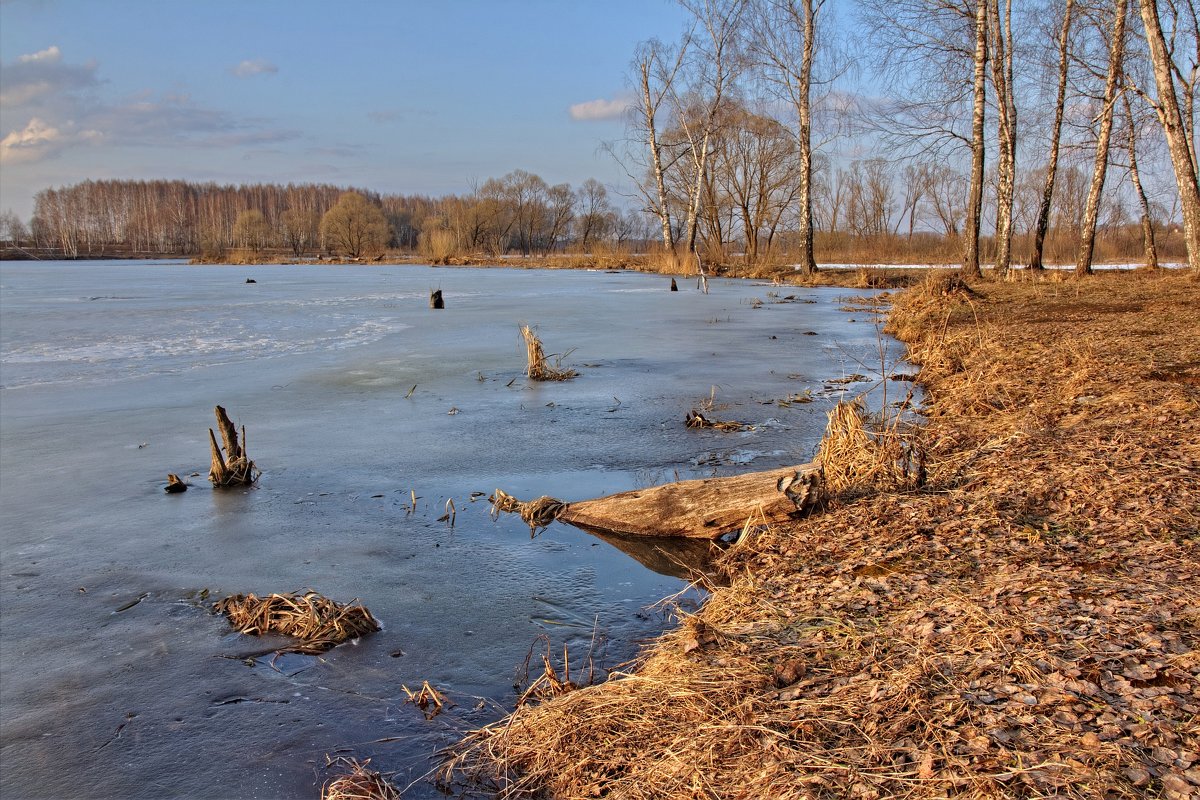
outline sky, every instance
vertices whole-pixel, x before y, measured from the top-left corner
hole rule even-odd
[[[624,135],[622,111],[630,96],[628,69],[638,43],[653,37],[675,41],[685,26],[685,12],[672,0],[84,0],[0,0],[0,208],[29,221],[36,191],[90,179],[180,179],[226,183],[328,183],[398,194],[443,195],[470,192],[472,185],[519,168],[576,187],[591,176],[610,185],[626,183],[623,171],[600,147]]]

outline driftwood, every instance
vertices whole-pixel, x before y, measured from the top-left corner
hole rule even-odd
[[[165,493],[181,493],[186,491],[188,486],[176,473],[168,473],[168,483],[164,488]]]
[[[781,522],[820,503],[821,469],[813,463],[800,466],[734,476],[681,481],[569,504],[556,515],[558,520],[592,532],[632,536],[679,537],[714,539],[741,529],[749,518],[761,511],[764,524]]]
[[[444,309],[444,301],[442,291],[440,288],[431,292],[430,296],[429,305],[431,309]]]
[[[246,438],[244,425],[241,432],[241,442],[239,442],[238,431],[228,417],[224,408],[218,405],[215,409],[217,425],[220,430],[224,447],[224,457],[217,443],[213,429],[209,429],[211,455],[212,461],[208,479],[217,487],[223,487],[254,484],[259,475],[259,471],[253,461],[249,460],[244,449]]]

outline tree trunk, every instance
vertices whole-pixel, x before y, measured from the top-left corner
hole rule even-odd
[[[986,88],[987,38],[987,0],[976,0],[974,71],[973,89],[974,97],[972,121],[972,167],[965,230],[965,242],[962,271],[968,278],[981,276],[979,251],[984,173],[985,149],[984,128]]]
[[[1091,274],[1099,206],[1107,169],[1115,106],[1121,78],[1127,13],[1127,0],[1114,0],[1114,19],[1111,34],[1108,69],[1105,88],[1104,105],[1101,113],[1093,172],[1080,233],[1080,242],[1075,269],[1076,276]]]
[[[1060,151],[1068,73],[1068,47],[1074,0],[1066,0],[1062,27],[1059,39],[1058,83],[1047,172],[1037,219],[1033,249],[1030,260],[1030,269],[1039,270],[1044,269],[1043,262],[1044,243],[1048,230]]]
[[[735,476],[681,481],[645,489],[624,492],[596,499],[568,504],[558,515],[558,520],[587,530],[610,534],[646,536],[666,536],[713,539],[742,529],[748,521],[770,524],[786,521],[800,510],[807,510],[818,503],[820,491],[820,469],[815,464]]]
[[[816,13],[812,0],[802,0],[804,45],[796,96],[798,123],[797,139],[799,166],[798,201],[800,209],[798,231],[800,247],[799,258],[800,271],[802,275],[810,275],[817,270],[814,252],[814,230],[812,210],[812,155],[811,132],[811,105],[810,101],[812,68],[815,49]]]
[[[1158,269],[1159,265],[1152,219],[1149,204],[1141,182],[1136,153],[1137,130],[1128,93],[1122,93],[1128,122],[1127,145],[1128,149],[1130,177],[1141,211],[1141,224],[1145,265],[1148,269]]]
[[[1000,0],[987,0],[991,20],[992,62],[993,83],[996,89],[998,151],[995,241],[996,250],[995,271],[1002,276],[1008,274],[1011,258],[1012,224],[1015,184],[1016,154],[1016,111],[1013,80],[1011,24],[1011,0],[1006,0],[1003,21],[1000,17]]]
[[[1139,0],[1139,6],[1154,72],[1158,96],[1156,109],[1166,137],[1177,184],[1183,215],[1189,266],[1195,276],[1200,277],[1200,186],[1193,152],[1188,140],[1188,127],[1183,119],[1171,71],[1171,66],[1155,0]]]
[[[641,61],[640,68],[643,108],[648,134],[648,143],[650,150],[654,175],[656,183],[658,205],[655,210],[660,220],[664,248],[669,253],[674,253],[674,242],[660,149],[655,124],[656,106],[651,93],[649,81],[650,59]]]

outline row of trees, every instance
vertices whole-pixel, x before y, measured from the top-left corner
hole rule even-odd
[[[219,258],[233,247],[255,252],[287,250],[296,255],[318,252],[358,257],[390,248],[441,253],[532,254],[571,248],[585,250],[647,239],[646,219],[638,213],[618,210],[604,185],[590,178],[576,191],[566,184],[550,186],[538,176],[521,170],[485,182],[468,195],[437,198],[382,194],[327,185],[306,184],[233,186],[172,181],[86,181],[72,186],[42,190],[35,198],[35,213],[28,228],[10,212],[0,216],[0,240],[74,256],[127,253],[198,254]]]
[[[960,241],[964,271],[979,273],[985,220],[990,223],[992,257],[1001,272],[1012,264],[1014,236],[1028,239],[1027,263],[1040,268],[1063,176],[1087,175],[1079,216],[1061,211],[1077,199],[1061,202],[1057,222],[1074,225],[1077,271],[1090,271],[1096,237],[1106,218],[1139,217],[1147,261],[1155,262],[1155,223],[1181,219],[1191,266],[1200,271],[1200,210],[1195,141],[1196,78],[1200,68],[1200,32],[1194,0],[858,0],[859,26],[839,26],[829,0],[680,0],[694,21],[678,42],[648,41],[637,51],[629,76],[638,96],[625,141],[611,147],[637,188],[644,209],[657,218],[664,248],[720,254],[734,241],[753,259],[782,226],[792,231],[802,269],[814,269],[817,234],[845,225],[864,237],[934,229]],[[1169,163],[1175,179],[1155,205],[1146,192],[1139,165]],[[855,150],[888,154],[886,158],[846,159]],[[1110,166],[1129,177],[1128,184],[1109,179]],[[865,97],[863,76],[880,94]]]

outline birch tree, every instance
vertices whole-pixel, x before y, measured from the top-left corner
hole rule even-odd
[[[812,98],[813,72],[818,40],[818,26],[826,0],[761,0],[753,8],[752,39],[751,49],[765,76],[779,97],[791,105],[794,113],[794,135],[798,165],[797,204],[798,209],[796,234],[799,244],[798,266],[802,274],[809,275],[817,269],[814,251],[815,230],[813,212],[813,131]]]
[[[1193,110],[1196,69],[1200,67],[1200,31],[1193,34],[1196,55],[1190,74],[1190,83],[1183,79],[1183,71],[1174,61],[1161,25],[1158,0],[1137,0],[1155,80],[1156,96],[1145,94],[1155,111],[1163,128],[1176,180],[1183,219],[1189,266],[1195,276],[1200,277],[1200,181],[1197,176]],[[1177,82],[1186,87],[1182,104],[1177,93]],[[1190,3],[1192,29],[1196,32],[1194,7]]]
[[[1106,81],[1100,114],[1093,169],[1080,232],[1080,239],[1075,268],[1076,275],[1086,275],[1092,273],[1096,229],[1101,197],[1106,177],[1115,108],[1121,88],[1126,25],[1128,14],[1127,0],[1114,0],[1112,25],[1109,35],[1109,49]]]
[[[1058,40],[1058,58],[1057,85],[1046,170],[1035,226],[1033,246],[1030,258],[1030,267],[1035,270],[1044,270],[1043,259],[1044,246],[1049,227],[1060,155],[1065,103],[1069,72],[1069,44],[1073,18],[1074,0],[1066,0]]]

